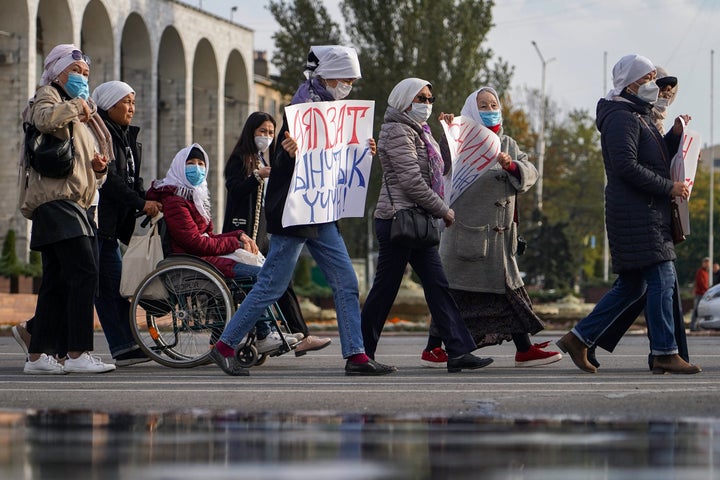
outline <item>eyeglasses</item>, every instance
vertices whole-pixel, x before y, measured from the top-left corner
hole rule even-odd
[[[433,96],[427,96],[417,95],[415,98],[421,102],[419,103],[428,103],[433,104],[437,98]]]
[[[82,51],[78,50],[72,50],[71,55],[72,59],[76,61],[84,61],[89,67],[91,64],[91,60],[89,56],[85,55]]]

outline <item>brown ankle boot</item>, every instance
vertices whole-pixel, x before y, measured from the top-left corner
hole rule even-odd
[[[588,348],[584,343],[571,332],[569,332],[556,342],[556,344],[563,352],[568,353],[576,366],[582,370],[591,373],[597,373],[597,368],[590,363],[587,358],[587,354]]]
[[[653,362],[652,374],[659,374],[670,373],[677,374],[695,374],[703,371],[700,367],[689,363],[684,360],[678,355],[674,354],[675,355],[669,355],[655,356]]]

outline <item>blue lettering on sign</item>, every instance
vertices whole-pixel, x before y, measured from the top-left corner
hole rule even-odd
[[[296,167],[296,176],[292,192],[303,192],[301,197],[310,212],[309,223],[328,222],[340,217],[346,208],[348,196],[351,189],[357,189],[366,188],[367,182],[360,167],[368,154],[369,148],[360,149],[355,146],[349,146],[335,151],[329,150],[306,152]],[[333,185],[330,177],[335,175],[336,181]]]

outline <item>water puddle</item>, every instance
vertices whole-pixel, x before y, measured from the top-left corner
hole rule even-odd
[[[408,416],[396,417],[318,412],[250,414],[234,411],[208,411],[200,410],[134,414],[81,411],[0,411],[0,479],[100,479],[105,480],[172,479],[184,480],[235,479],[283,480],[470,479],[574,480],[578,479],[685,480],[720,478],[720,419],[688,419],[680,421],[625,422],[617,420],[589,420],[573,418],[510,419],[485,416],[431,417]]]

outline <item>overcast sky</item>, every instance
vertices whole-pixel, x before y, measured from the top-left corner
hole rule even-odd
[[[679,78],[678,98],[669,110],[670,116],[688,112],[694,119],[689,126],[701,133],[704,143],[720,143],[720,109],[717,100],[720,95],[720,0],[497,0],[493,12],[494,27],[490,31],[486,45],[516,69],[513,79],[513,98],[520,103],[524,87],[541,89],[542,63],[531,42],[535,40],[546,62],[546,95],[565,112],[578,108],[588,110],[593,117],[597,101],[612,86],[611,69],[615,62],[625,54],[636,53],[646,56]],[[237,7],[232,20],[255,30],[255,49],[273,52],[272,34],[278,27],[266,7],[268,0],[182,0],[229,20],[232,6]],[[330,14],[341,23],[339,0],[323,0]],[[711,52],[714,48],[714,78],[711,83]],[[714,96],[714,123],[711,130],[711,96]],[[607,55],[607,67],[604,71],[604,56]]]

